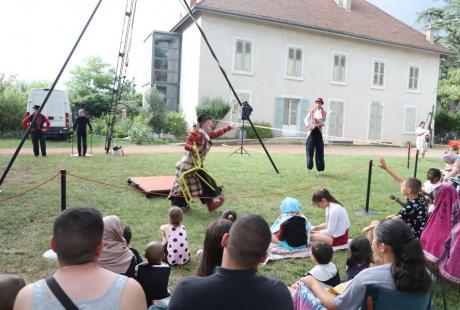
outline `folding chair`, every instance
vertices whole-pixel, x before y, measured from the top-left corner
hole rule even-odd
[[[199,152],[195,151],[196,157],[192,156],[194,167],[182,173],[178,181],[180,187],[184,196],[184,197],[188,204],[194,200],[192,196],[189,188],[185,180],[185,177],[191,174],[195,174],[204,184],[214,191],[217,190],[212,185],[199,174],[199,171],[201,171],[208,175],[215,183],[218,187],[222,187],[222,183],[218,181],[215,177],[213,177],[209,171],[203,167],[202,161]],[[196,150],[196,144],[194,144],[195,148],[194,149]]]

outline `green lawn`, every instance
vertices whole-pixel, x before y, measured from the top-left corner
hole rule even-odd
[[[205,164],[225,185],[226,202],[222,209],[210,214],[197,200],[192,207],[193,211],[185,216],[184,223],[188,230],[191,252],[195,253],[201,247],[205,230],[209,221],[221,215],[222,211],[228,208],[236,209],[239,216],[253,213],[260,214],[271,224],[278,215],[278,206],[285,196],[295,197],[302,203],[304,212],[314,225],[324,221],[323,210],[314,209],[311,205],[311,194],[320,187],[328,187],[347,209],[352,223],[351,236],[357,236],[362,228],[373,219],[381,218],[398,211],[398,206],[387,198],[390,193],[399,194],[399,185],[379,169],[375,167],[372,184],[371,209],[379,213],[374,217],[362,217],[355,214],[357,210],[364,207],[367,179],[367,161],[372,158],[353,156],[326,156],[327,171],[319,177],[306,173],[304,155],[291,155],[271,154],[281,173],[276,175],[264,154],[252,154],[252,157],[210,153]],[[56,268],[56,262],[44,260],[40,255],[47,249],[54,219],[60,209],[59,179],[57,178],[46,185],[19,198],[5,202],[0,202],[0,273],[13,273],[21,275],[29,282],[51,274]],[[115,157],[108,155],[98,155],[88,158],[73,158],[62,155],[49,155],[46,159],[25,155],[20,155],[1,189],[0,200],[29,188],[65,168],[73,174],[124,186],[128,176],[175,175],[174,165],[182,156],[178,154],[130,155],[123,157]],[[91,206],[97,208],[105,215],[117,214],[125,224],[131,226],[133,233],[133,246],[140,250],[151,240],[160,240],[159,226],[167,222],[169,203],[165,198],[146,199],[144,195],[134,192],[86,182],[69,177],[67,191],[67,206]],[[309,259],[290,259],[267,264],[260,269],[262,273],[280,278],[288,284],[293,283],[313,266]],[[194,273],[199,260],[193,255],[191,262],[182,267],[174,267],[170,281],[170,289],[183,277]],[[413,173],[405,168],[405,158],[390,157],[387,162],[405,177]],[[460,303],[459,287],[447,285],[447,297],[451,309]],[[419,164],[419,176],[424,177],[426,170],[431,167],[439,167],[443,164],[438,159],[429,159]],[[339,268],[341,275],[345,275],[346,251],[335,252],[333,260]],[[439,308],[441,304],[439,280],[436,287],[436,303]],[[0,167],[5,168],[10,156],[0,155]],[[364,167],[353,173],[340,176],[358,167]],[[241,197],[259,195],[251,198]]]

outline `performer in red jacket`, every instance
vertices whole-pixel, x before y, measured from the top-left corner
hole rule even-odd
[[[185,211],[189,211],[190,207],[187,203],[186,199],[183,197],[183,193],[179,184],[179,177],[186,171],[194,167],[193,155],[196,159],[196,153],[199,153],[202,163],[210,149],[212,144],[211,139],[217,138],[235,127],[231,125],[214,131],[214,123],[212,117],[205,115],[200,115],[197,120],[199,128],[189,132],[185,146],[186,151],[182,158],[176,165],[176,177],[171,191],[168,198],[171,200],[171,205],[181,207]],[[213,186],[215,190],[212,190],[193,173],[185,177],[185,180],[192,196],[199,196],[206,198],[199,198],[203,204],[207,204],[208,210],[212,211],[222,205],[224,201],[221,188],[204,172],[200,171],[200,176],[204,178],[207,182]]]
[[[43,157],[46,157],[46,146],[44,133],[47,131],[50,126],[50,123],[48,119],[45,115],[39,114],[35,117],[35,122],[31,123],[34,116],[37,112],[40,107],[39,105],[33,105],[33,114],[28,115],[22,122],[23,128],[28,128],[26,127],[31,126],[31,132],[30,132],[33,145],[33,149],[35,157],[39,157],[39,143],[41,151]]]

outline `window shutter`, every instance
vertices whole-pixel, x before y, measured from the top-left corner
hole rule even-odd
[[[307,115],[309,111],[310,105],[308,100],[306,99],[301,99],[300,101],[298,113],[297,118],[297,132],[298,130],[297,136],[306,136],[307,132],[306,131],[306,127],[304,123],[304,119]],[[306,134],[299,133],[302,132]]]
[[[278,129],[282,129],[283,125],[284,113],[284,98],[278,97],[275,100],[274,119],[274,127]],[[274,130],[274,136],[277,137],[282,136],[282,132],[278,130]]]

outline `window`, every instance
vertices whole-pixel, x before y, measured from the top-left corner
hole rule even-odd
[[[411,65],[409,68],[409,82],[408,89],[414,91],[418,91],[419,70],[419,67],[415,65]]]
[[[404,133],[408,133],[411,134],[415,133],[416,128],[417,112],[417,107],[413,106],[405,106],[404,121]]]
[[[295,126],[297,123],[297,117],[299,101],[301,100],[297,99],[285,98],[284,101],[283,125],[290,126]]]
[[[329,107],[330,111],[328,116],[327,125],[327,131],[329,136],[339,137],[343,137],[344,115],[344,101],[332,100],[329,103]]]
[[[374,60],[373,65],[373,69],[372,86],[375,87],[380,88],[384,88],[385,86],[385,62],[381,60]]]
[[[383,106],[384,105],[379,102],[371,102],[370,106],[369,117],[369,121],[368,138],[371,139],[381,139],[382,137],[383,112]]]
[[[286,76],[289,78],[302,78],[302,68],[303,50],[302,48],[294,47],[288,47],[287,58],[287,69]]]
[[[234,63],[234,71],[238,73],[252,73],[252,56],[253,54],[252,41],[243,39],[237,39],[235,40]]]
[[[340,54],[335,54],[333,58],[333,59],[332,82],[345,84],[346,82],[346,55]]]

